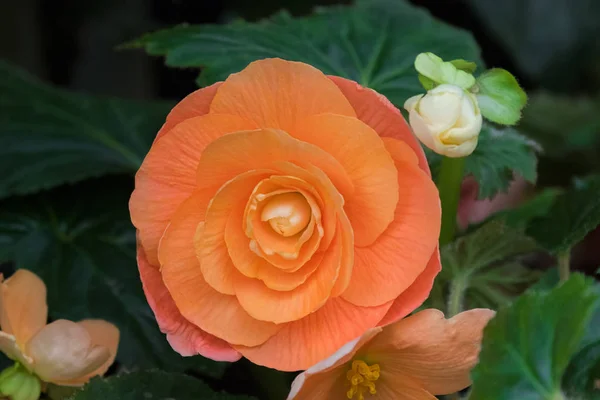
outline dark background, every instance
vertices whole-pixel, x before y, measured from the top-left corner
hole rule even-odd
[[[350,1],[328,0],[265,0],[261,1],[229,0],[115,0],[93,1],[67,0],[2,0],[0,6],[0,58],[16,64],[45,80],[61,86],[90,93],[132,98],[180,98],[196,88],[194,81],[198,71],[169,69],[163,66],[161,59],[148,57],[141,51],[115,51],[115,47],[144,33],[184,22],[195,24],[210,23],[225,23],[237,18],[256,20],[266,17],[283,8],[295,15],[305,15],[317,5],[342,4]],[[464,0],[413,0],[412,3],[428,8],[432,14],[452,24],[472,31],[480,44],[486,64],[515,70],[514,64],[499,44],[488,36],[481,21]],[[535,86],[516,71],[524,87]]]

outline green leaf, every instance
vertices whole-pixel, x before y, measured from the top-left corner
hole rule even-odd
[[[132,189],[130,179],[119,180],[115,177],[59,189],[24,198],[14,198],[0,203],[0,262],[11,261],[15,267],[31,270],[40,276],[47,285],[49,312],[51,319],[63,318],[76,321],[88,318],[105,319],[117,325],[122,332],[117,361],[127,368],[163,368],[171,370],[193,369],[203,374],[220,377],[225,365],[201,357],[183,358],[171,349],[158,327],[143,293],[135,259],[135,231],[129,220],[127,203]]]
[[[438,84],[450,84],[458,86],[465,90],[471,88],[475,83],[475,77],[471,74],[459,69],[451,62],[444,62],[443,59],[432,53],[420,53],[415,60],[415,69],[422,75]]]
[[[577,398],[593,400],[600,399],[600,391],[597,386],[596,382],[600,376],[600,341],[585,347],[574,356],[567,369],[563,378],[563,386],[571,398]]]
[[[199,380],[183,374],[158,371],[139,371],[105,379],[94,379],[80,391],[69,400],[104,400],[108,399],[121,400],[148,400],[152,399],[161,400],[249,400],[253,398],[246,396],[239,396],[215,392],[207,385]]]
[[[476,95],[482,116],[491,121],[504,125],[514,125],[521,119],[521,111],[527,102],[527,95],[521,88],[513,75],[509,72],[503,69],[495,68],[485,72],[477,78],[477,90]]]
[[[398,107],[402,107],[406,99],[423,92],[412,65],[416,56],[425,50],[433,52],[445,59],[465,58],[482,65],[478,48],[471,34],[432,18],[427,11],[413,6],[403,0],[359,0],[355,6],[337,6],[317,9],[313,15],[296,19],[283,12],[269,19],[256,23],[239,22],[227,25],[184,25],[146,35],[128,46],[144,47],[151,55],[164,55],[168,66],[202,68],[201,83],[207,84],[223,80],[230,74],[241,70],[252,61],[264,58],[277,57],[311,64],[325,73],[344,77],[354,80],[383,94]]]
[[[552,400],[560,398],[562,378],[572,358],[579,348],[592,314],[600,303],[600,297],[594,289],[592,280],[580,274],[573,274],[570,279],[551,291],[545,292],[529,292],[522,296],[509,306],[501,309],[484,330],[484,336],[478,365],[472,371],[473,388],[470,396],[471,400],[511,400],[515,399],[530,400]]]
[[[67,183],[71,183],[112,173],[134,173],[139,167],[169,109],[168,104],[95,97],[73,93],[46,85],[14,67],[0,61],[0,170],[3,174],[0,183],[0,198],[16,194],[25,194]]]
[[[536,280],[539,274],[535,271],[529,270],[521,261],[521,257],[536,250],[537,246],[533,240],[527,237],[519,230],[508,227],[501,221],[491,221],[471,233],[461,237],[441,249],[441,259],[444,267],[436,279],[428,306],[444,307],[445,299],[449,296],[450,286],[459,279],[464,287],[465,299],[462,309],[468,309],[480,307],[495,308],[510,301],[513,297],[519,294],[530,284]]]
[[[536,143],[521,135],[515,130],[511,128],[497,128],[489,124],[484,124],[479,137],[479,141],[475,150],[465,161],[465,176],[473,175],[479,186],[478,199],[491,198],[499,192],[506,192],[514,178],[515,174],[522,176],[528,182],[535,183],[537,179],[537,158],[536,153],[537,147]],[[441,156],[425,148],[426,154],[434,177],[438,175],[441,161]]]
[[[553,205],[544,216],[533,219],[527,229],[527,233],[534,238],[547,250],[555,254],[567,251],[584,238],[586,234],[600,224],[600,185],[600,176],[592,176],[587,179],[574,183],[573,187],[557,197]]]

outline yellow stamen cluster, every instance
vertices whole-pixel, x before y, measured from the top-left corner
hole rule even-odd
[[[375,380],[376,382],[380,376],[380,368],[378,364],[370,366],[361,360],[353,360],[351,369],[347,371],[346,377],[351,386],[347,393],[347,399],[353,399],[355,395],[358,395],[357,400],[365,400],[364,393],[367,392],[371,394],[376,394]]]

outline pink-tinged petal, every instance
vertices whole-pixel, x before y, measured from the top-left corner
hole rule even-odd
[[[319,362],[297,376],[293,382],[290,393],[287,400],[299,400],[330,399],[339,397],[348,390],[343,388],[346,380],[345,373],[346,373],[345,364],[351,360],[358,350],[376,336],[381,330],[381,328],[373,328],[367,330],[363,335],[345,344],[331,356],[326,359]]]
[[[429,261],[425,270],[417,278],[410,287],[406,290],[396,299],[386,315],[380,322],[379,325],[382,326],[395,322],[408,315],[420,306],[426,300],[430,293],[436,276],[441,270],[441,266],[439,250],[436,248]]]
[[[370,328],[374,328],[391,306],[391,302],[377,307],[358,307],[338,297],[330,300],[321,308],[317,311],[300,320],[283,325],[282,329],[263,344],[256,347],[234,346],[244,356],[254,363],[285,371],[292,371],[305,370],[334,353],[347,342],[361,335]]]
[[[408,144],[417,156],[419,166],[430,176],[430,170],[425,155],[419,142],[412,132],[409,126],[398,109],[384,96],[371,89],[363,87],[355,82],[344,78],[333,76],[328,76],[338,87],[348,100],[354,109],[359,119],[364,122],[372,128],[382,137],[388,137],[400,140]]]
[[[491,309],[474,309],[461,313],[450,319],[445,319],[441,311],[428,308],[394,324],[386,326],[380,334],[362,350],[379,363],[381,370],[390,375],[390,382],[400,379],[411,379],[415,382],[419,382],[419,386],[431,394],[438,395],[453,393],[463,389],[470,385],[469,372],[477,362],[484,327],[495,314]]]
[[[241,354],[232,348],[228,343],[205,332],[191,323],[182,316],[163,282],[159,270],[148,263],[142,248],[138,246],[138,265],[144,291],[149,304],[154,313],[161,331],[167,335],[167,339],[174,350],[183,356],[191,356],[199,354],[217,361],[236,361],[241,358]]]

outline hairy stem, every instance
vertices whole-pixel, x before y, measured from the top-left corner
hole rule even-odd
[[[460,313],[463,309],[463,305],[465,292],[467,288],[467,280],[465,276],[460,275],[453,278],[450,284],[448,300],[447,309],[447,317],[452,317]]]

